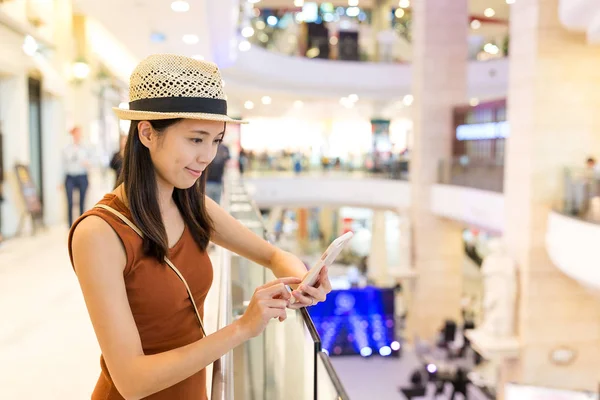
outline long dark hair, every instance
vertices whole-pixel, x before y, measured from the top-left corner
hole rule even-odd
[[[144,235],[143,246],[144,253],[162,262],[168,251],[168,240],[165,227],[162,219],[158,201],[158,191],[155,171],[148,148],[143,145],[139,138],[138,125],[140,121],[131,121],[130,129],[124,152],[123,166],[122,171],[117,181],[117,186],[123,183],[133,221],[137,225]],[[179,210],[194,240],[201,250],[205,251],[208,245],[213,228],[213,224],[206,210],[204,194],[207,174],[203,173],[201,177],[191,188],[185,190],[174,188],[173,199]],[[148,121],[159,135],[169,127],[179,123],[181,119],[162,120]]]

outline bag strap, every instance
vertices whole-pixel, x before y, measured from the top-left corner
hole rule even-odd
[[[169,259],[165,255],[164,259],[165,263],[172,269],[183,283],[184,284],[188,294],[188,296],[193,306],[195,314],[201,329],[204,338],[207,336],[201,317],[195,302],[191,291],[185,279],[181,273]],[[143,234],[136,225],[132,222],[124,215],[118,211],[109,206],[102,204],[97,204],[94,208],[100,208],[108,211],[119,218],[119,219],[125,223],[132,229],[141,237],[144,238]]]

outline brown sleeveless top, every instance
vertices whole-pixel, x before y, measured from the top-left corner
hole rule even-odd
[[[202,334],[184,284],[169,266],[143,254],[142,238],[127,225],[111,213],[103,209],[94,208],[81,216],[73,225],[69,234],[69,253],[73,264],[71,244],[73,233],[80,221],[91,215],[98,216],[107,222],[119,236],[125,248],[127,260],[123,275],[129,303],[141,340],[145,355],[150,355],[172,350],[192,343],[201,339]],[[186,226],[180,240],[168,251],[168,257],[179,270],[186,280],[192,292],[201,316],[204,316],[204,302],[211,285],[213,277],[212,265],[207,253],[200,249]],[[145,398],[150,400],[185,399],[202,400],[207,399],[206,386],[206,371],[203,370],[175,385]],[[122,400],[111,378],[110,373],[101,355],[101,374],[92,395],[92,400]],[[99,203],[112,207],[131,219],[131,213],[115,194],[107,194]]]

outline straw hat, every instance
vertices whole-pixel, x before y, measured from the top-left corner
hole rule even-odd
[[[125,120],[155,120],[181,118],[221,121],[232,123],[246,123],[246,121],[233,119],[227,116],[227,103],[222,84],[222,80],[219,69],[215,64],[182,56],[167,54],[157,54],[149,57],[140,62],[131,75],[129,93],[130,98],[129,109],[113,108],[119,118]]]

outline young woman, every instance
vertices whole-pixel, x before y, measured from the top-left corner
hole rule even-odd
[[[75,222],[68,237],[70,254],[102,353],[101,362],[102,372],[91,399],[206,399],[205,367],[232,349],[262,332],[271,318],[286,319],[286,309],[308,306],[324,300],[331,287],[325,270],[321,273],[317,287],[299,287],[291,293],[298,301],[290,306],[290,295],[283,285],[298,285],[307,271],[300,259],[271,245],[255,235],[204,195],[206,177],[205,170],[213,159],[224,134],[226,123],[241,123],[227,117],[225,96],[222,90],[220,73],[214,64],[174,55],[154,55],[141,62],[131,76],[129,110],[116,109],[118,117],[132,121],[124,155],[123,172],[117,188]],[[244,315],[232,324],[205,337],[200,327],[205,298],[212,282],[212,266],[206,251],[209,240],[271,269],[279,279],[257,288]]]

